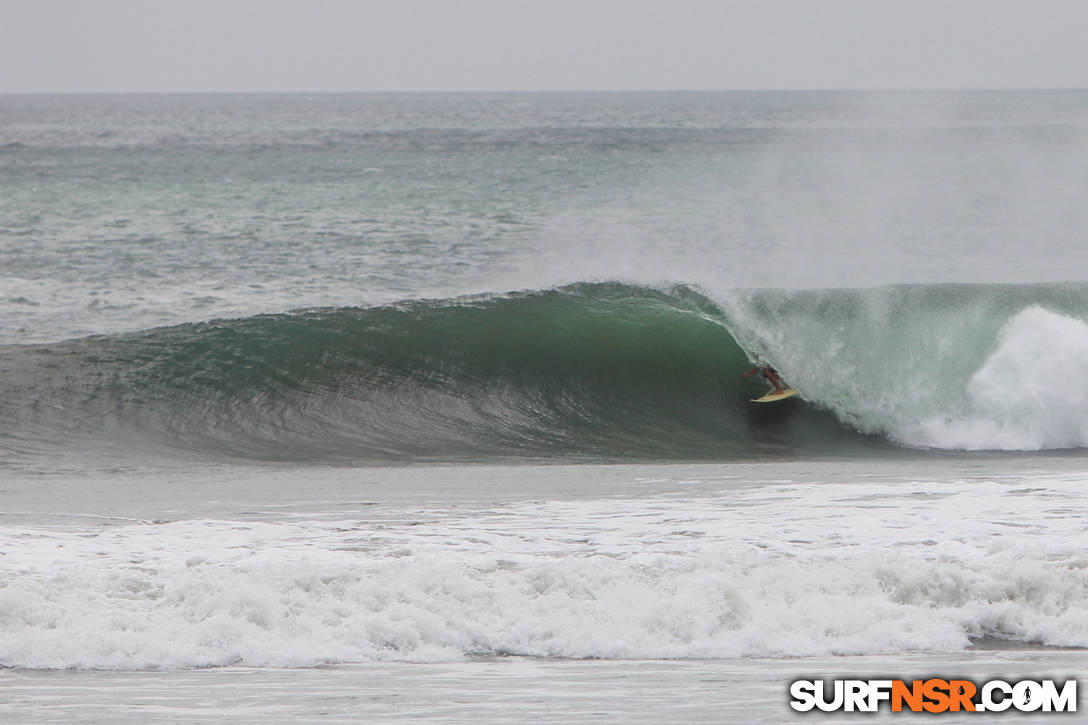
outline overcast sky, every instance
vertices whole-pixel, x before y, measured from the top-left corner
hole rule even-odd
[[[1088,0],[1065,0],[587,0],[0,0],[0,92],[533,90],[909,88],[1088,88]]]

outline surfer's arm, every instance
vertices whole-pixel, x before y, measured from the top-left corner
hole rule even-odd
[[[756,373],[760,368],[757,366],[748,371],[741,374],[742,377],[747,378]]]

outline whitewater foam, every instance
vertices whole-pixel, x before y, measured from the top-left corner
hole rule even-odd
[[[1088,420],[1083,413],[1088,407],[1088,390],[1082,372],[1088,369],[1088,323],[1034,305],[1014,316],[1001,331],[996,349],[966,384],[966,402],[962,410],[932,417],[913,430],[902,432],[901,437],[908,442],[934,447],[963,449],[1038,450],[1088,447]]]
[[[290,521],[192,520],[77,529],[39,525],[4,527],[0,606],[0,665],[37,668],[176,669],[234,664],[282,667],[379,660],[444,661],[494,654],[581,658],[725,658],[958,650],[976,635],[1064,646],[1088,646],[1088,564],[1081,545],[1088,530],[1080,515],[1088,490],[1084,477],[1033,479],[1030,489],[993,481],[841,484],[770,483],[729,489],[714,495],[452,506],[439,509],[372,507],[349,519],[341,513]]]

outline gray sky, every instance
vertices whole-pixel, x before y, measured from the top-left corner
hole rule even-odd
[[[658,0],[0,0],[0,92],[273,91],[918,88],[1088,87],[1088,3],[1084,0]]]

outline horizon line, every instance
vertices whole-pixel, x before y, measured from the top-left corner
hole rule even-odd
[[[759,88],[687,88],[665,89],[656,88],[634,89],[562,89],[476,89],[458,90],[448,89],[412,90],[408,89],[394,90],[32,90],[0,90],[0,96],[33,95],[111,96],[134,95],[448,95],[489,94],[496,95],[535,94],[588,94],[683,93],[933,93],[975,92],[1080,91],[1088,90],[1088,86],[988,86],[934,87],[836,87],[802,88],[775,87]]]

